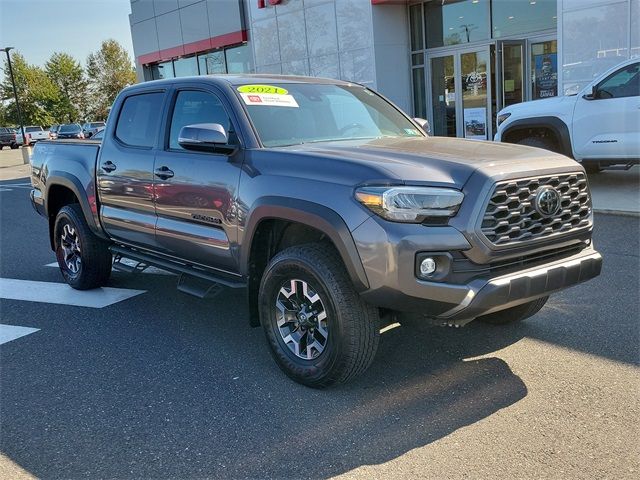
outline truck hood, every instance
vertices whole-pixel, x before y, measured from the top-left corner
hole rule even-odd
[[[519,116],[536,116],[549,114],[558,115],[564,113],[572,108],[576,101],[577,95],[565,95],[530,101],[520,103],[509,106],[501,110],[498,114],[509,113]]]
[[[278,149],[297,153],[299,155],[315,157],[319,160],[332,158],[373,168],[379,178],[363,179],[363,181],[386,179],[408,183],[424,183],[462,187],[475,171],[489,177],[505,177],[515,175],[524,176],[579,169],[579,164],[565,156],[544,150],[520,145],[442,137],[390,137],[368,140],[313,143],[292,146]],[[310,163],[317,168],[323,168],[321,163]]]

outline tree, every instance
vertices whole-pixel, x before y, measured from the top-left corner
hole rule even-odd
[[[28,64],[23,56],[17,52],[12,54],[12,66],[24,123],[28,125],[37,125],[46,126],[51,124],[54,120],[52,113],[56,104],[59,100],[58,90],[42,68]],[[17,125],[18,120],[12,85],[7,63],[5,59],[4,68],[4,80],[0,85],[0,99],[8,101],[6,105],[6,120]]]
[[[132,61],[128,53],[117,41],[111,39],[103,42],[100,49],[88,56],[86,68],[91,98],[91,105],[90,109],[93,119],[104,119],[108,114],[109,109],[118,94],[123,88],[136,82],[136,76]]]
[[[59,100],[54,107],[53,115],[57,123],[71,123],[76,122],[82,119],[86,116],[88,103],[87,94],[87,83],[83,69],[79,62],[66,53],[61,53],[55,52],[45,64],[45,70],[48,77],[55,85],[59,92],[58,96]]]

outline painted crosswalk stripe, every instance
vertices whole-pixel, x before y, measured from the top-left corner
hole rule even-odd
[[[173,273],[155,267],[151,267],[146,268],[142,273],[152,274],[165,275],[174,275]],[[121,261],[122,263],[133,267],[135,266],[136,262],[126,259]],[[53,262],[45,265],[47,267],[59,268],[59,266],[57,262]]]
[[[12,279],[0,278],[0,298],[5,299],[57,304],[95,308],[103,308],[144,293],[144,290],[140,290],[106,287],[91,290],[81,291],[73,289],[65,283],[59,283]]]
[[[39,331],[39,329],[35,328],[9,325],[0,324],[0,345],[30,334]]]

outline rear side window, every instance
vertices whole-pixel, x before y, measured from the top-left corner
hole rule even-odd
[[[215,95],[210,93],[199,91],[180,91],[177,97],[172,117],[170,132],[169,145],[170,149],[183,149],[178,143],[178,139],[180,131],[184,126],[205,123],[216,123],[222,125],[228,135],[230,131],[230,120],[224,109],[220,99]]]
[[[126,98],[121,109],[116,128],[115,135],[120,141],[129,146],[150,147],[154,145],[159,126],[161,110],[164,93],[161,92],[150,93],[135,95]]]

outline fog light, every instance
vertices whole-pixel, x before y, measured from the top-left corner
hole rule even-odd
[[[421,276],[428,276],[432,274],[436,271],[436,263],[434,259],[430,257],[427,257],[422,260],[420,264],[420,272]]]

